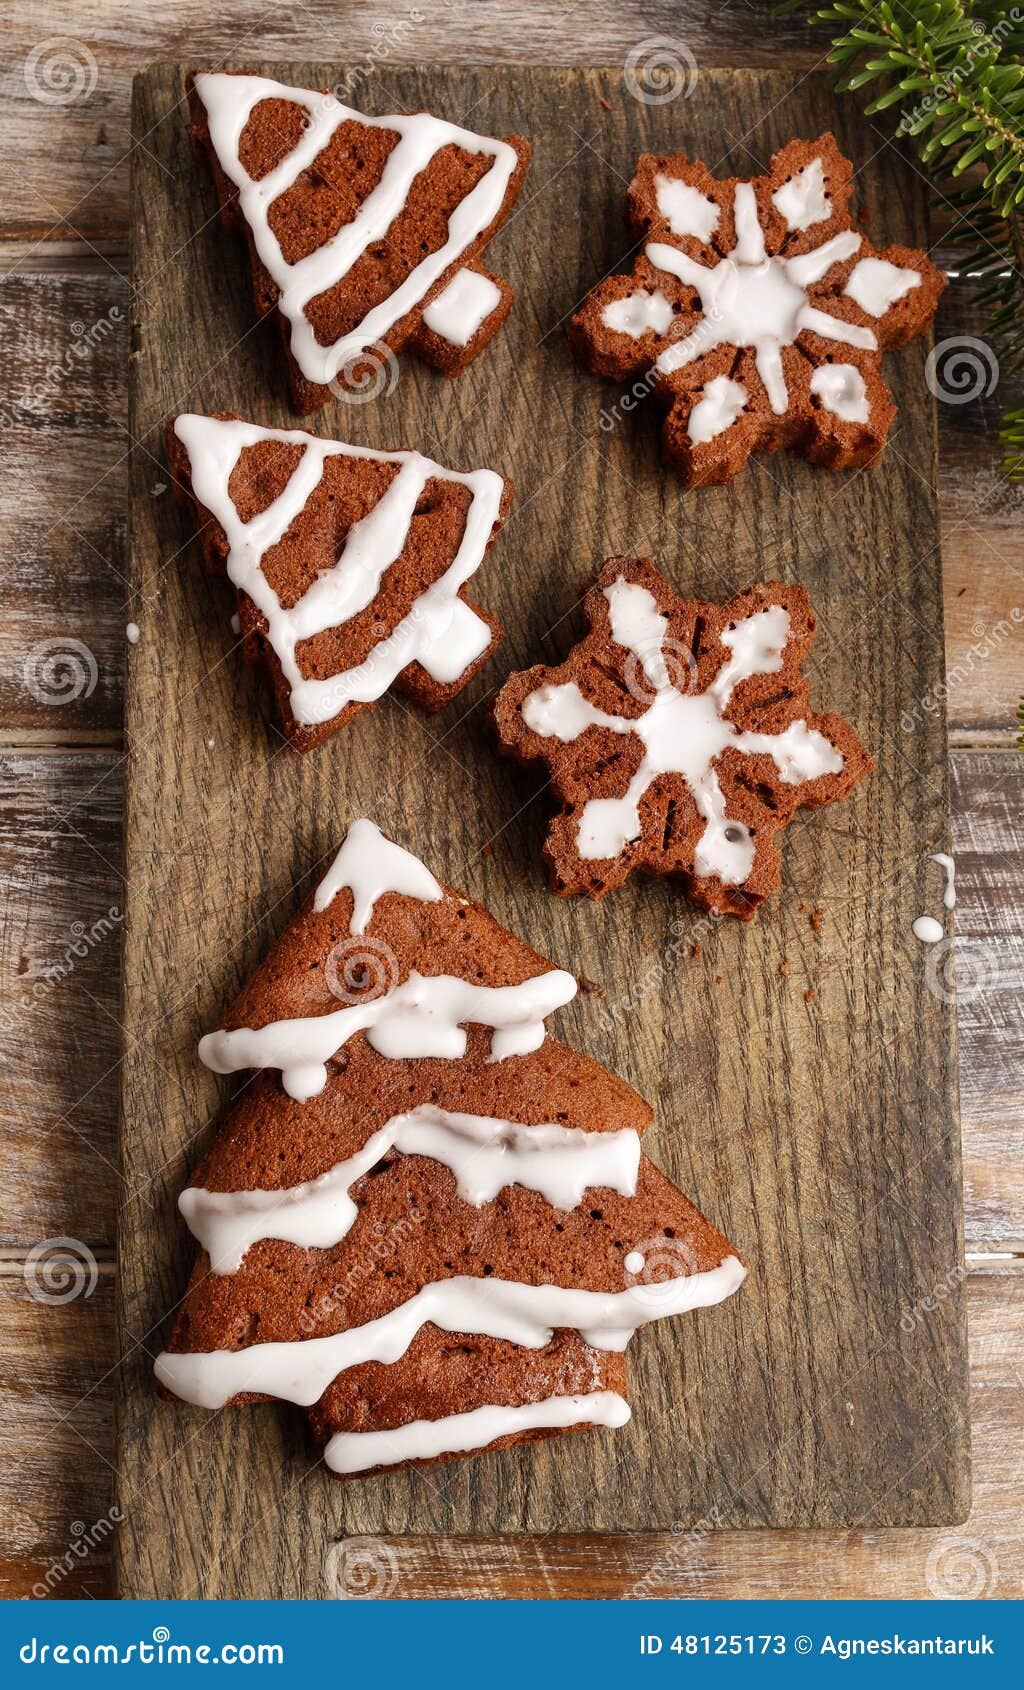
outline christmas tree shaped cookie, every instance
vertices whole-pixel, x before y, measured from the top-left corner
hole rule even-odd
[[[845,796],[872,766],[853,730],[838,715],[813,713],[800,667],[814,638],[815,618],[803,587],[758,583],[724,605],[681,599],[648,560],[613,558],[605,564],[583,600],[590,631],[559,668],[536,667],[510,676],[492,707],[503,751],[519,760],[545,764],[560,811],[552,822],[544,852],[556,893],[602,896],[635,870],[679,877],[697,902],[718,913],[749,917],[780,882],[777,837],[799,807],[815,808]]]
[[[194,145],[213,175],[224,222],[247,237],[258,314],[277,313],[288,356],[294,406],[305,415],[348,388],[367,398],[392,386],[391,355],[407,345],[450,376],[460,373],[496,334],[512,306],[512,290],[481,265],[481,254],[518,199],[530,151],[521,136],[496,141],[422,112],[370,118],[344,106],[334,96],[244,74],[197,72],[188,79]]]
[[[192,511],[208,569],[232,581],[247,655],[268,668],[286,738],[297,752],[315,746],[377,700],[393,682],[427,711],[444,708],[495,649],[502,632],[497,621],[466,600],[465,592],[504,518],[512,493],[512,484],[487,468],[458,474],[415,452],[375,452],[303,433],[263,428],[234,418],[182,415],[167,427],[167,451],[176,494]]]
[[[923,252],[896,245],[879,250],[851,223],[852,168],[829,133],[812,142],[793,141],[775,155],[763,177],[721,180],[683,155],[640,157],[625,207],[631,234],[640,247],[631,275],[612,275],[594,289],[572,322],[571,341],[580,358],[597,373],[632,382],[635,401],[651,392],[666,414],[662,434],[663,452],[689,485],[727,482],[744,468],[751,453],[789,447],[830,470],[871,463],[879,454],[896,410],[880,371],[882,352],[901,347],[930,324],[946,280]]]
[[[740,1286],[745,1270],[726,1241],[639,1148],[652,1110],[627,1084],[545,1032],[545,1018],[574,995],[577,982],[508,933],[486,911],[439,883],[424,865],[364,820],[354,823],[328,874],[233,1005],[221,1029],[202,1039],[199,1053],[219,1073],[257,1068],[179,1203],[202,1250],[157,1375],[164,1392],[204,1408],[274,1397],[305,1406],[332,1471],[355,1474],[510,1445],[572,1428],[621,1425],[628,1417],[624,1348],[638,1325],[719,1302]]]

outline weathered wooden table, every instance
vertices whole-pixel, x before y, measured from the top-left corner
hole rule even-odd
[[[124,603],[129,88],[134,70],[154,59],[337,58],[374,65],[450,58],[476,63],[620,64],[632,49],[664,37],[696,65],[786,66],[796,82],[820,61],[824,40],[754,4],[519,4],[442,0],[426,12],[316,0],[247,25],[248,8],[183,0],[170,15],[149,0],[24,0],[3,22],[6,108],[1,297],[6,376],[0,400],[0,504],[6,613],[0,624],[0,734],[4,783],[0,867],[4,896],[0,1054],[4,1076],[2,1299],[3,1594],[104,1595],[110,1587],[116,1097],[122,1038],[119,1006],[121,698],[126,637]],[[958,879],[957,944],[975,1468],[975,1508],[966,1526],[941,1532],[724,1533],[474,1542],[402,1539],[387,1548],[390,1595],[1020,1595],[1018,1536],[1023,1467],[1024,1230],[1019,1115],[1024,1094],[1023,763],[1014,753],[1024,619],[1024,496],[998,476],[999,388],[940,408],[948,700]],[[945,298],[936,338],[984,340],[968,278],[955,278]],[[60,1243],[80,1272],[46,1273]]]

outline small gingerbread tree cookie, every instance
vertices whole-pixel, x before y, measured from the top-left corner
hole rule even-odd
[[[197,72],[188,77],[194,148],[213,176],[224,223],[246,237],[259,316],[276,312],[288,355],[294,406],[305,415],[348,389],[370,398],[394,385],[393,354],[406,345],[448,375],[458,375],[495,335],[511,309],[513,290],[483,267],[481,255],[517,200],[531,151],[522,137],[494,140],[422,112],[371,118],[345,106],[335,96],[245,74]]]
[[[799,807],[814,808],[846,796],[872,765],[854,731],[839,716],[812,712],[800,666],[815,636],[815,618],[804,588],[776,583],[756,584],[724,605],[681,599],[648,560],[613,558],[605,564],[583,601],[591,630],[559,668],[538,667],[511,675],[495,700],[494,715],[503,751],[518,760],[544,762],[561,809],[551,825],[544,852],[555,893],[602,897],[635,870],[681,878],[694,900],[716,913],[749,917],[780,882],[777,837]]]
[[[751,453],[789,447],[830,470],[871,463],[878,457],[896,410],[880,371],[882,353],[902,346],[929,326],[946,281],[923,252],[896,245],[877,250],[850,218],[851,166],[829,133],[812,142],[792,141],[773,157],[765,176],[721,180],[687,157],[642,155],[627,195],[626,213],[631,233],[642,248],[630,275],[612,275],[595,288],[573,320],[570,335],[575,351],[593,371],[621,380],[640,380],[666,412],[662,436],[664,455],[690,485],[727,482],[744,468]]]
[[[201,1250],[156,1375],[164,1392],[206,1410],[272,1396],[307,1408],[329,1470],[347,1476],[442,1459],[627,1420],[625,1346],[639,1325],[721,1302],[739,1288],[746,1270],[725,1239],[640,1148],[653,1111],[623,1080],[546,1032],[545,1020],[577,992],[574,976],[556,968],[363,819],[354,823],[327,874],[199,1052],[217,1073],[261,1069],[241,1093],[179,1203]]]

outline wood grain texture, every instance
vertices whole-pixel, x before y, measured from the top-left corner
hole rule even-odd
[[[975,1500],[965,1525],[944,1531],[851,1529],[845,1532],[695,1532],[495,1538],[399,1537],[352,1546],[380,1575],[358,1585],[358,1564],[332,1541],[325,1547],[316,1594],[328,1598],[370,1591],[397,1599],[634,1598],[852,1597],[1015,1596],[1019,1594],[1019,1494],[1024,1415],[1019,1359],[1024,1343],[1024,1275],[976,1268],[967,1280]],[[0,1395],[0,1494],[8,1535],[0,1575],[0,1594],[7,1599],[33,1595],[101,1597],[112,1594],[111,1540],[106,1531],[113,1475],[113,1378],[102,1374],[114,1348],[111,1276],[104,1269],[88,1304],[39,1305],[23,1294],[20,1263],[9,1270],[2,1288],[10,1314],[5,1349],[7,1388]],[[246,1535],[224,1550],[232,1565],[248,1553]]]
[[[791,830],[784,893],[751,933],[724,923],[691,959],[699,921],[666,886],[632,886],[595,909],[549,899],[536,858],[545,816],[528,780],[497,761],[480,708],[490,677],[441,722],[425,723],[391,700],[301,766],[284,757],[253,678],[228,656],[227,607],[180,549],[182,524],[148,489],[159,425],[180,406],[238,409],[266,422],[286,422],[282,372],[251,320],[242,260],[213,225],[176,115],[181,73],[160,66],[139,81],[135,269],[139,299],[132,395],[134,579],[144,636],[129,665],[127,830],[132,887],[125,940],[129,1017],[124,1079],[121,1329],[137,1346],[120,1375],[121,1589],[127,1594],[297,1593],[315,1588],[327,1537],[344,1532],[644,1529],[717,1514],[724,1525],[952,1520],[967,1509],[963,1335],[954,1283],[943,1322],[901,1329],[901,1315],[955,1270],[962,1253],[951,1007],[927,990],[911,920],[936,894],[925,853],[946,841],[946,763],[941,708],[900,716],[941,682],[941,591],[935,501],[934,419],[919,345],[890,366],[901,411],[895,450],[872,477],[833,479],[781,458],[758,466],[732,488],[685,498],[654,461],[652,420],[604,431],[599,418],[616,393],[573,366],[559,328],[576,299],[622,256],[621,178],[645,146],[694,150],[747,167],[790,135],[832,125],[857,159],[861,137],[821,84],[709,73],[682,110],[623,100],[617,73],[382,73],[386,102],[464,112],[493,133],[524,125],[537,147],[526,201],[494,251],[519,300],[504,342],[450,388],[408,363],[387,409],[340,405],[317,420],[322,432],[393,447],[411,438],[449,461],[509,465],[521,491],[481,593],[509,627],[501,672],[565,649],[575,631],[575,593],[607,553],[652,551],[680,587],[700,595],[734,591],[765,567],[809,584],[822,624],[811,673],[879,754],[879,772],[837,818]],[[638,1412],[628,1441],[598,1438],[340,1488],[315,1471],[296,1418],[281,1409],[203,1418],[154,1401],[148,1353],[183,1286],[190,1251],[174,1220],[174,1199],[221,1090],[195,1063],[194,1043],[293,908],[313,866],[358,812],[368,811],[549,954],[604,984],[603,1020],[592,997],[561,1018],[561,1029],[659,1101],[649,1149],[756,1263],[744,1295],[711,1315],[640,1334],[632,1364]],[[921,235],[924,197],[887,163],[864,168],[862,193],[893,239]],[[225,1573],[230,1545],[280,1509],[281,1529],[257,1530],[239,1569]],[[284,66],[278,73],[308,85],[335,81],[336,68]],[[808,921],[816,903],[829,911],[820,937]]]
[[[428,9],[395,5],[392,0],[309,0],[301,6],[248,13],[233,0],[179,0],[170,8],[108,0],[27,0],[5,15],[4,87],[8,153],[20,166],[6,184],[0,234],[24,238],[75,233],[93,242],[128,231],[129,92],[137,68],[159,57],[217,66],[225,60],[345,56],[360,69],[360,85],[372,92],[385,68],[450,55],[468,64],[515,65],[523,62],[622,65],[630,51],[657,36],[676,44],[699,68],[739,62],[802,71],[823,60],[825,41],[797,18],[771,19],[767,0],[752,24],[750,7],[708,6],[701,0],[620,0],[614,7],[594,5],[588,0],[509,0],[481,5],[478,0],[439,0]],[[56,36],[71,44],[64,65],[69,79],[54,91],[74,95],[66,103],[49,100],[48,66],[60,67],[53,50],[32,56]]]

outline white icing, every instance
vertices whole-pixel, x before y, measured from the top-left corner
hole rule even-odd
[[[419,859],[383,836],[375,824],[364,817],[351,824],[345,839],[314,895],[313,909],[320,913],[327,908],[343,887],[353,893],[353,911],[348,930],[355,935],[363,934],[377,899],[386,893],[396,893],[428,902],[437,902],[443,898],[443,890],[436,879]]]
[[[822,364],[813,371],[810,380],[810,392],[820,399],[823,408],[845,422],[865,424],[869,421],[870,409],[865,380],[860,370],[849,364]]]
[[[640,1136],[631,1129],[605,1133],[565,1128],[553,1123],[527,1125],[494,1118],[451,1112],[426,1104],[394,1117],[371,1136],[357,1153],[314,1180],[285,1189],[212,1192],[195,1186],[182,1192],[178,1206],[191,1231],[209,1255],[214,1273],[235,1273],[249,1247],[260,1239],[279,1239],[307,1249],[333,1247],[348,1234],[358,1211],[350,1188],[391,1150],[440,1161],[454,1173],[459,1196],[477,1208],[492,1201],[505,1186],[516,1185],[541,1193],[555,1209],[575,1209],[590,1188],[609,1188],[625,1196],[635,1195],[640,1155]]]
[[[241,634],[241,620],[239,614],[236,612],[231,615],[230,624],[232,633],[237,636]]]
[[[257,254],[280,291],[278,307],[290,325],[292,353],[307,381],[326,385],[365,350],[379,343],[399,320],[418,305],[430,289],[498,216],[518,160],[512,147],[423,113],[367,117],[344,106],[333,96],[285,85],[257,76],[205,73],[195,76],[195,88],[206,110],[211,143],[222,169],[238,190],[240,208],[251,232]],[[422,258],[405,280],[352,330],[330,345],[319,344],[307,313],[309,304],[344,278],[366,251],[384,239],[405,206],[413,181],[448,144],[494,162],[451,214],[444,246]],[[271,207],[314,163],[341,124],[348,120],[396,133],[401,137],[387,159],[381,179],[363,201],[354,217],[324,244],[294,264],[287,263],[267,217]],[[310,117],[298,142],[280,164],[259,180],[253,179],[240,163],[239,147],[248,119],[259,102],[275,97],[305,107]]]
[[[955,882],[955,863],[952,857],[944,853],[934,853],[930,859],[935,862],[944,870],[944,881],[943,902],[946,909],[953,909],[956,903]]]
[[[843,291],[871,316],[881,319],[896,301],[921,284],[921,279],[918,271],[898,267],[877,257],[865,257],[855,266]]]
[[[133,645],[137,644],[140,638],[140,629],[137,623],[131,621],[126,626],[125,632],[128,642]]]
[[[395,1363],[428,1321],[448,1332],[471,1333],[538,1349],[548,1344],[555,1329],[575,1329],[596,1349],[622,1351],[637,1328],[651,1320],[717,1304],[737,1290],[747,1271],[735,1256],[729,1256],[715,1269],[663,1281],[656,1301],[644,1285],[612,1293],[465,1276],[432,1282],[387,1315],[326,1337],[253,1345],[244,1349],[159,1355],[155,1370],[158,1380],[177,1396],[200,1407],[218,1409],[242,1392],[265,1394],[303,1406],[312,1406],[340,1372],[366,1362]]]
[[[501,292],[491,278],[474,270],[462,269],[423,312],[423,321],[427,328],[455,346],[465,348],[479,331],[487,319],[501,303]]]
[[[290,706],[297,721],[306,725],[323,724],[352,702],[377,700],[405,667],[418,660],[431,674],[457,678],[487,648],[492,636],[486,623],[458,599],[458,591],[480,566],[500,510],[503,478],[486,469],[465,473],[451,471],[416,452],[380,452],[317,438],[302,431],[266,429],[246,422],[183,414],[174,422],[175,434],[188,451],[193,494],[223,528],[228,541],[227,572],[233,584],[246,593],[267,620],[267,636],[290,688]],[[355,667],[326,679],[304,678],[296,654],[299,643],[345,622],[372,603],[385,572],[403,553],[418,498],[431,478],[466,485],[472,496],[458,553],[449,568],[418,596],[409,614]],[[284,537],[321,480],[327,458],[339,455],[399,465],[399,471],[368,515],[352,526],[334,567],[322,573],[293,607],[285,610],[262,569],[263,558]],[[265,509],[243,524],[229,493],[230,478],[242,450],[269,439],[305,448],[283,492]]]
[[[692,236],[706,244],[719,225],[720,211],[719,205],[690,184],[658,173],[655,177],[656,202],[661,215],[667,220],[672,234],[678,237]]]
[[[930,916],[925,915],[916,918],[912,925],[912,930],[916,938],[923,943],[935,943],[942,939],[944,930],[941,922]]]
[[[625,1272],[635,1275],[640,1275],[645,1265],[645,1258],[641,1252],[635,1250],[628,1253],[624,1259],[623,1267]]]
[[[332,1471],[348,1475],[376,1467],[482,1449],[500,1437],[541,1428],[565,1428],[590,1423],[617,1429],[632,1417],[628,1404],[618,1393],[602,1391],[578,1396],[559,1396],[520,1405],[487,1405],[474,1410],[429,1421],[419,1420],[394,1429],[359,1433],[335,1433],[325,1448],[325,1463]]]
[[[819,732],[798,719],[779,735],[739,730],[724,714],[737,684],[752,676],[780,672],[790,625],[789,613],[778,605],[756,612],[720,637],[732,654],[706,692],[688,697],[674,688],[661,652],[668,623],[648,590],[621,577],[604,590],[609,606],[612,637],[638,658],[655,693],[646,713],[633,719],[609,715],[586,700],[574,682],[540,687],[526,697],[521,711],[532,732],[568,742],[593,725],[640,738],[645,754],[623,797],[588,800],[580,817],[577,846],[583,860],[603,860],[615,857],[642,832],[639,805],[648,788],[662,773],[682,774],[706,823],[695,852],[694,869],[699,876],[715,876],[725,885],[742,884],[752,869],[756,847],[747,826],[729,818],[714,764],[726,749],[771,756],[785,784],[802,784],[843,768],[843,755]]]
[[[666,333],[672,322],[674,314],[670,303],[660,289],[651,293],[641,288],[623,298],[610,302],[602,311],[602,323],[615,332],[627,334],[634,339],[652,331],[660,335]]]
[[[199,1042],[199,1057],[215,1072],[225,1074],[247,1069],[279,1068],[285,1091],[300,1102],[322,1091],[327,1082],[326,1062],[355,1034],[365,1030],[369,1044],[388,1059],[443,1058],[457,1060],[464,1056],[468,1039],[461,1023],[480,1024],[492,1028],[491,1055],[494,1061],[531,1052],[544,1043],[544,1018],[576,996],[577,984],[573,976],[561,970],[551,970],[517,985],[491,988],[446,975],[425,977],[414,970],[403,983],[377,998],[321,1015],[284,1019],[256,1029],[219,1030],[204,1036]]]
[[[747,390],[743,385],[723,375],[713,378],[705,387],[701,398],[690,413],[687,426],[690,440],[695,444],[705,444],[731,427],[742,413],[749,397]]]
[[[776,209],[784,219],[790,232],[801,232],[819,222],[828,220],[832,212],[832,205],[825,191],[825,181],[822,159],[816,158],[772,194],[772,201]]]
[[[668,347],[656,360],[656,371],[665,376],[722,345],[755,348],[755,363],[775,414],[786,412],[788,399],[781,354],[782,347],[792,344],[803,330],[810,330],[831,340],[875,350],[876,338],[871,330],[839,321],[811,303],[806,289],[821,281],[834,264],[850,257],[862,246],[862,236],[852,231],[841,232],[811,252],[787,259],[767,256],[752,184],[738,183],[734,195],[736,242],[732,253],[713,266],[704,266],[666,243],[648,243],[645,254],[656,267],[698,290],[702,317],[690,335]]]

